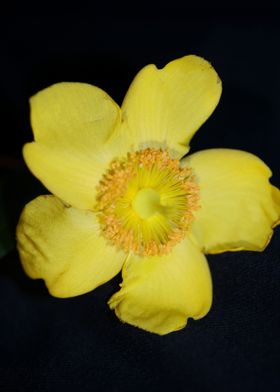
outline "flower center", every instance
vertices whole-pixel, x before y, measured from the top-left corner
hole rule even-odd
[[[161,255],[170,252],[174,245],[183,239],[194,218],[193,212],[198,209],[198,186],[193,175],[191,168],[187,167],[182,168],[178,160],[171,159],[167,151],[152,149],[147,149],[128,154],[126,158],[113,160],[99,183],[97,191],[97,203],[96,207],[103,235],[114,245],[128,252],[133,252],[139,255]]]
[[[145,219],[149,218],[155,214],[156,212],[160,212],[160,194],[156,191],[150,188],[143,188],[138,191],[135,197],[132,202],[132,206],[134,210],[138,215],[140,218]]]

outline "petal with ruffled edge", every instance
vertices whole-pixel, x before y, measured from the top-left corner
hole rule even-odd
[[[38,197],[25,206],[17,227],[17,233],[18,249],[24,269],[28,276],[35,279],[41,278],[45,280],[48,289],[53,296],[60,297],[70,297],[79,295],[90,291],[109,280],[120,271],[125,259],[125,254],[108,245],[106,241],[99,233],[99,226],[95,214],[90,211],[79,210],[72,207],[67,207],[57,198],[51,195]]]
[[[227,149],[212,149],[198,152],[183,159],[182,164],[192,167],[200,188],[200,203],[201,207],[196,213],[192,231],[204,253],[219,253],[227,251],[249,250],[256,251],[262,251],[269,242],[273,232],[273,228],[279,223],[280,215],[280,191],[269,182],[272,173],[262,160],[252,154],[243,151]]]
[[[109,301],[110,308],[115,310],[116,315],[123,321],[148,331],[163,335],[183,328],[186,324],[189,317],[199,319],[206,315],[212,304],[212,287],[211,278],[207,261],[204,256],[188,237],[174,247],[169,255],[146,257],[142,258],[130,255],[123,269],[123,281],[120,291],[113,295]]]
[[[158,69],[152,64],[145,67],[137,74],[126,95],[122,107],[122,125],[115,137],[122,139],[121,146],[127,150],[137,150],[149,147],[158,148],[168,148],[174,158],[180,158],[188,152],[189,148],[188,144],[193,135],[212,113],[219,101],[222,89],[221,82],[216,72],[209,62],[198,56],[190,55],[175,60],[169,63],[163,69]]]
[[[120,110],[117,104],[103,91],[97,87],[81,83],[58,83],[41,91],[32,97],[30,101],[31,107],[31,122],[36,142],[25,144],[23,152],[25,160],[32,173],[53,193],[68,203],[78,208],[93,209],[96,186],[111,159],[114,151],[103,147],[120,121]]]

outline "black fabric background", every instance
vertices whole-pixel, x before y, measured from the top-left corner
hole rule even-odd
[[[161,337],[120,323],[106,305],[107,298],[119,288],[120,276],[87,295],[65,300],[51,298],[42,281],[32,281],[23,274],[16,251],[12,251],[0,261],[0,390],[5,391],[113,391],[170,391],[277,391],[280,387],[280,316],[280,232],[277,228],[270,244],[263,253],[243,252],[208,256],[214,287],[214,302],[210,313],[199,322],[190,320],[186,329]],[[104,89],[120,104],[133,77],[145,64],[152,63],[162,66],[178,57],[191,53],[200,55],[212,62],[223,82],[223,93],[220,104],[210,119],[204,124],[191,143],[192,151],[214,147],[224,147],[242,149],[256,154],[268,164],[274,173],[272,181],[280,187],[279,133],[280,129],[279,102],[280,81],[279,70],[279,49],[280,28],[277,10],[230,9],[226,10],[205,9],[201,11],[177,7],[149,12],[139,6],[131,17],[126,17],[121,9],[109,14],[105,5],[100,13],[93,7],[86,12],[74,11],[50,12],[43,3],[39,16],[9,14],[8,18],[2,17],[0,32],[1,61],[0,65],[1,179],[5,189],[6,200],[11,208],[11,224],[13,228],[24,204],[43,191],[40,185],[23,166],[21,158],[21,146],[32,139],[29,117],[28,97],[42,88],[59,81],[78,81],[94,84]]]

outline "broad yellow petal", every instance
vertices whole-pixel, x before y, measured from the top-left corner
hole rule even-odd
[[[101,145],[110,137],[120,118],[120,110],[117,104],[102,90],[97,87],[83,83],[78,83],[62,82],[51,86],[37,93],[30,99],[31,113],[31,123],[34,134],[35,140],[44,144],[55,147],[59,145],[64,148],[68,147],[70,151],[74,150],[86,153],[90,151],[91,155]]]
[[[35,279],[40,278],[44,279],[51,294],[57,297],[70,297],[79,295],[90,291],[109,280],[119,272],[125,259],[125,254],[108,245],[104,238],[100,236],[99,227],[95,214],[89,211],[79,210],[72,207],[66,207],[58,198],[49,195],[39,197],[27,204],[23,211],[18,224],[17,231],[18,248],[24,270],[30,277]]]
[[[279,223],[280,213],[280,191],[270,184],[271,171],[259,158],[249,153],[237,150],[225,149],[211,149],[192,154],[183,160],[183,165],[188,165],[192,167],[200,188],[200,202],[201,208],[197,211],[193,225],[192,231],[201,247],[205,253],[218,253],[226,251],[249,250],[262,251],[269,242],[273,232],[272,228]]]
[[[93,209],[96,202],[95,198],[97,185],[107,168],[109,161],[105,160],[98,161],[94,155],[84,155],[77,153],[70,154],[69,150],[57,147],[51,148],[40,143],[34,142],[25,145],[23,151],[24,158],[31,172],[54,194],[66,202],[75,207],[83,209]]]
[[[199,127],[204,123],[214,110],[219,100],[222,89],[220,79],[210,63],[199,57],[191,55],[170,62],[163,68],[158,70],[154,64],[144,67],[136,76],[129,89],[122,105],[122,126],[119,131],[123,139],[122,144],[128,149],[140,150],[147,147],[162,148],[168,148],[174,158],[181,158],[189,149],[188,145],[192,137]]]
[[[162,257],[156,256],[142,258],[130,255],[123,269],[123,281],[120,291],[113,295],[109,302],[110,308],[115,310],[116,315],[123,321],[148,331],[163,335],[182,328],[186,325],[188,317],[198,319],[206,315],[211,306],[212,298],[212,289],[211,278],[207,262],[204,256],[191,240],[187,238],[173,248],[171,253]]]
[[[75,207],[89,209],[93,206],[96,186],[108,164],[113,157],[114,152],[104,146],[111,136],[120,119],[120,109],[107,94],[96,87],[80,83],[60,83],[43,90],[31,98],[31,121],[35,139],[35,143],[26,144],[23,151],[25,160],[32,173],[53,193]]]

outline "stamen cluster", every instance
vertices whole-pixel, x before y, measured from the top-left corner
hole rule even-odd
[[[190,167],[181,167],[179,160],[172,159],[167,151],[148,148],[140,151],[129,153],[122,159],[116,159],[112,161],[109,168],[103,176],[98,186],[96,210],[98,214],[103,235],[113,244],[127,252],[132,252],[139,255],[146,256],[162,255],[170,252],[174,245],[183,239],[194,218],[194,211],[198,209],[198,195],[199,189],[194,176]],[[141,218],[133,207],[133,202],[139,191],[144,189],[151,189],[158,193],[160,203],[154,214],[146,219]]]

